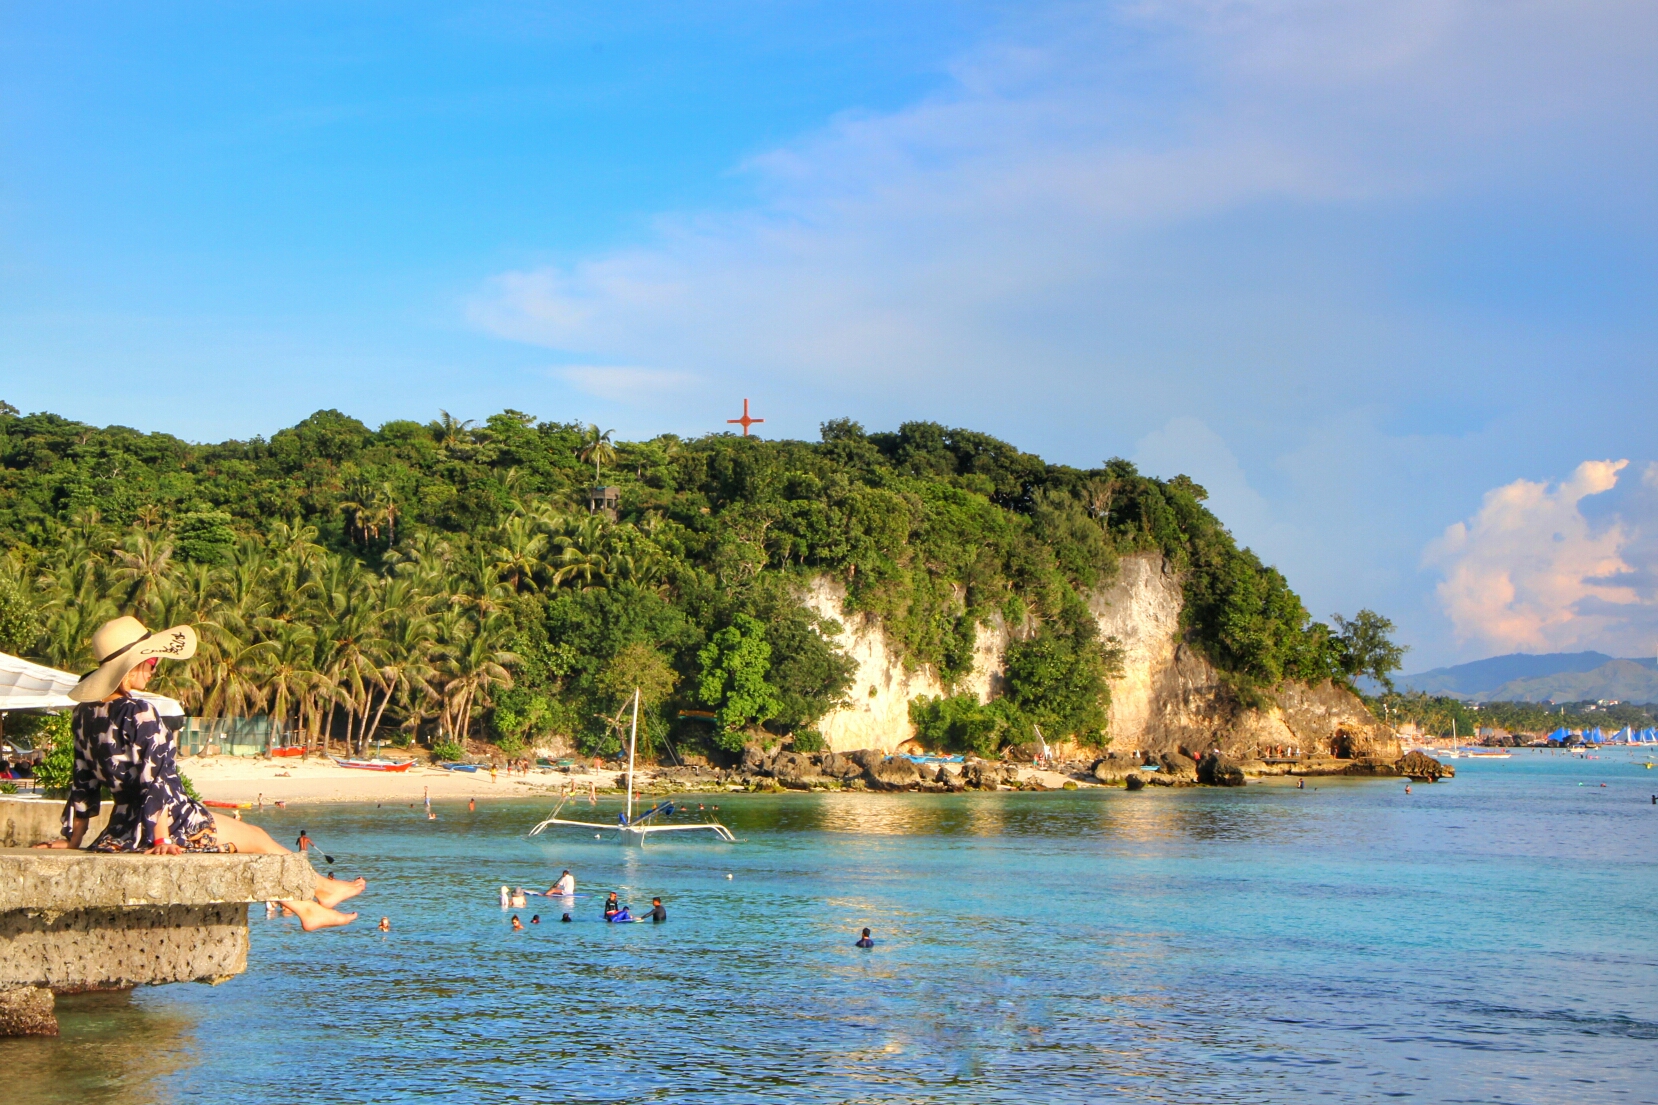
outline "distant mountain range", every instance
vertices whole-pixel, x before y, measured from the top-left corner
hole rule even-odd
[[[1658,701],[1658,659],[1619,659],[1596,651],[1576,653],[1512,654],[1396,677],[1395,682],[1401,689],[1478,701],[1562,702],[1607,699],[1641,703]]]

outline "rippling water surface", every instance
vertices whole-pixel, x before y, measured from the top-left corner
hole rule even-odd
[[[61,1040],[0,1042],[6,1102],[343,1101],[618,1102],[1380,1101],[1658,1102],[1658,776],[1616,751],[1595,762],[1529,752],[1501,762],[1459,761],[1456,781],[1432,786],[1324,780],[1243,788],[948,796],[798,795],[717,798],[742,843],[687,842],[631,847],[585,835],[525,839],[541,806],[493,801],[480,781],[478,811],[442,804],[433,823],[416,807],[296,809],[257,816],[281,840],[306,827],[344,872],[371,879],[355,927],[311,936],[255,910],[249,972],[217,988],[183,985],[60,999]],[[587,892],[616,888],[639,908],[661,894],[672,915],[667,926],[601,924],[598,897],[580,898],[576,924],[544,923],[513,935],[495,897],[500,883],[546,886],[567,865]],[[880,942],[871,953],[850,946],[864,924]]]

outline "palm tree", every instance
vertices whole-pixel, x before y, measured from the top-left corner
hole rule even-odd
[[[309,664],[314,652],[315,635],[309,627],[302,625],[283,625],[278,630],[268,657],[265,673],[265,688],[271,716],[279,731],[285,729],[290,715],[296,713],[304,696],[311,692],[318,677]]]
[[[150,593],[168,574],[173,550],[170,543],[156,538],[145,530],[133,530],[114,555],[117,565],[111,573],[112,578],[123,585],[125,592],[121,605],[130,610],[142,609]]]
[[[438,445],[452,449],[472,444],[473,439],[472,432],[476,423],[472,420],[458,421],[449,412],[440,409],[440,419],[434,426],[434,437]]]
[[[518,657],[505,649],[503,640],[510,627],[504,619],[492,618],[480,624],[470,636],[445,648],[441,654],[439,669],[444,679],[444,701],[446,729],[464,739],[469,730],[474,707],[487,704],[490,689],[496,686],[511,686],[511,677],[507,667],[518,662]]]
[[[493,555],[497,572],[508,576],[514,592],[521,592],[526,584],[534,590],[536,573],[542,566],[542,559],[548,543],[547,534],[538,531],[533,521],[523,514],[511,516],[497,531]]]
[[[616,450],[610,439],[615,430],[606,430],[601,432],[596,424],[590,424],[584,434],[583,443],[578,455],[583,462],[590,461],[595,464],[595,484],[601,480],[600,467],[602,463],[612,463],[616,457]]]

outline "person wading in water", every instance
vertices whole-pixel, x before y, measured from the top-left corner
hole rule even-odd
[[[159,659],[186,660],[195,654],[198,636],[188,624],[152,634],[130,615],[108,621],[93,634],[90,648],[100,667],[83,677],[68,695],[78,704],[73,713],[74,763],[70,793],[62,815],[62,838],[41,848],[80,848],[90,821],[101,811],[101,789],[108,787],[114,804],[107,827],[88,848],[94,851],[175,855],[185,852],[288,853],[262,829],[231,817],[221,820],[185,793],[176,765],[174,743],[153,704],[132,694],[148,685]],[[314,900],[290,900],[279,903],[298,917],[305,931],[348,924],[358,916],[334,908],[365,889],[366,880],[343,881],[319,876]]]

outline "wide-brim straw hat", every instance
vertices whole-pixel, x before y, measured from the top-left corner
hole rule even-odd
[[[153,633],[134,617],[124,616],[109,620],[92,635],[91,650],[100,667],[81,678],[67,696],[77,702],[98,701],[114,693],[131,670],[150,658],[184,660],[194,655],[198,641],[196,631],[186,624]]]

